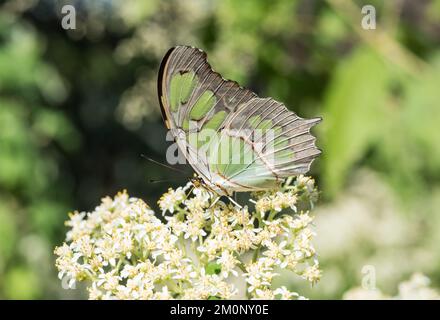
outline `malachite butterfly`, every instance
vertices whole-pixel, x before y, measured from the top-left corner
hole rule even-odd
[[[234,192],[263,190],[276,188],[288,177],[307,173],[313,161],[321,152],[315,145],[315,138],[309,131],[322,118],[303,119],[287,109],[285,105],[271,98],[260,98],[253,92],[239,86],[237,82],[226,80],[218,73],[213,70],[207,61],[206,53],[197,48],[185,46],[177,46],[168,51],[162,61],[158,79],[158,93],[163,118],[177,145],[206,187],[220,195],[230,195]]]

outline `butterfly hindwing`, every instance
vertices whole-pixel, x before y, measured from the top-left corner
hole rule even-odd
[[[217,169],[220,174],[235,184],[259,188],[279,182],[286,177],[306,173],[309,169],[311,162],[320,152],[315,145],[315,139],[310,133],[311,127],[320,121],[320,118],[310,119],[303,119],[291,112],[282,104],[270,98],[255,98],[239,108],[236,113],[229,118],[221,135],[221,141],[227,141],[232,139],[231,146],[232,151],[229,161],[217,165]],[[240,162],[233,161],[237,154],[240,155]],[[220,143],[220,151],[224,148]]]

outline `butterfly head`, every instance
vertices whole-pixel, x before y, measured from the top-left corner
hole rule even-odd
[[[205,184],[202,178],[199,177],[195,175],[192,179],[191,177],[191,182],[195,188],[204,187],[205,185]]]
[[[206,182],[204,179],[196,175],[195,174],[193,178],[191,178],[191,182],[195,188],[203,187],[204,188],[209,191],[215,195],[220,196],[228,196],[230,195],[228,191],[226,189],[219,185]]]

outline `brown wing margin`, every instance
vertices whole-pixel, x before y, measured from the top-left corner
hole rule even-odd
[[[158,96],[161,113],[163,121],[168,129],[170,129],[170,126],[167,114],[165,110],[165,108],[162,101],[163,96],[162,85],[164,75],[164,71],[169,58],[171,54],[176,48],[177,47],[171,47],[167,52],[163,58],[161,62],[158,74],[157,87]]]

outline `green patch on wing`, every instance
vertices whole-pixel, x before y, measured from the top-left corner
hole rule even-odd
[[[197,83],[197,76],[193,71],[183,72],[183,73],[179,72],[172,76],[170,83],[170,106],[172,111],[175,112],[178,110],[179,106],[187,102]]]
[[[182,125],[182,129],[186,131],[188,131],[190,126],[189,121],[188,119],[184,119]]]
[[[274,133],[274,137],[278,137],[282,132],[282,127],[278,126],[277,126],[272,129]]]
[[[225,176],[230,176],[240,171],[245,169],[248,165],[252,163],[256,156],[253,150],[250,152],[245,152],[247,143],[242,139],[237,137],[223,136],[221,140],[218,145],[216,152],[216,156],[212,159],[218,163],[211,164],[213,169],[216,168],[219,173]]]
[[[218,130],[225,119],[227,115],[227,112],[223,110],[216,113],[202,126],[202,130],[207,130],[216,131]],[[187,118],[183,120],[182,127],[183,130],[187,131],[193,128],[195,129],[197,128],[196,121]]]
[[[200,132],[189,132],[187,135],[187,137],[189,144],[193,146],[194,148],[199,149],[206,143],[201,137],[199,133]]]
[[[273,146],[274,150],[282,149],[288,145],[288,139],[286,137],[282,136],[278,137],[273,140]]]
[[[199,132],[196,131],[190,132],[187,135],[189,141],[192,146],[198,148],[202,147],[205,144],[215,139],[219,140],[219,134],[217,131],[220,127],[227,115],[227,111],[220,111],[215,114],[204,124]],[[198,127],[193,124],[197,122],[195,120],[184,119],[182,126],[183,130],[191,131],[193,127],[195,129]]]
[[[288,148],[275,152],[275,159],[276,163],[274,164],[281,164],[287,162],[292,161],[294,157],[294,151]]]
[[[249,166],[247,166],[244,170],[233,176],[231,180],[241,185],[256,187],[264,187],[262,188],[272,187],[274,188],[278,186],[279,182],[278,182],[277,178],[270,170],[261,160],[257,160]]]
[[[249,118],[248,122],[250,127],[252,128],[256,128],[261,121],[261,119],[260,115],[255,115],[257,116],[253,116]]]
[[[198,99],[192,108],[190,112],[190,118],[193,120],[199,120],[203,118],[212,108],[216,102],[216,98],[213,92],[209,90],[206,90]]]
[[[282,128],[280,127],[275,127],[273,130],[273,139],[271,139],[269,143],[273,144],[272,145],[272,150],[276,151],[283,150],[287,147],[289,143],[289,139],[285,135],[281,135],[282,131]]]
[[[231,168],[230,166],[226,169],[226,173],[221,173],[228,179],[232,182],[236,183],[240,185],[245,186],[252,188],[274,188],[278,186],[279,182],[276,176],[272,172],[268,166],[260,159],[250,162],[243,165],[237,166]]]
[[[199,151],[206,153],[208,155],[212,153],[211,147],[216,149],[217,143],[220,139],[220,135],[217,131],[203,129],[198,132],[187,132],[187,138],[190,145],[191,145]]]
[[[203,129],[218,130],[226,117],[227,114],[226,111],[219,111],[204,125],[203,124]]]
[[[233,136],[223,135],[221,139],[212,154],[213,156],[208,159],[215,162],[209,164],[211,170],[223,176],[227,179],[244,187],[249,187],[249,191],[253,188],[260,188],[274,187],[278,186],[279,182],[278,178],[273,173],[266,162],[262,161],[252,146],[242,138]],[[273,165],[292,158],[283,158],[292,156],[291,150],[286,148],[286,151],[280,152],[279,157],[275,154]],[[263,128],[267,128],[269,122],[265,122]],[[282,131],[276,130],[280,133]]]
[[[263,130],[267,130],[271,129],[272,125],[272,121],[268,119],[262,121],[258,124],[257,129]]]
[[[273,124],[272,120],[268,119],[264,120],[263,121],[260,115],[256,115],[249,118],[248,123],[251,128],[255,129],[259,129],[264,131],[270,129],[272,129]],[[281,128],[279,127],[278,127],[276,128]]]
[[[290,161],[288,160],[292,161],[295,155],[294,151],[289,147],[289,139],[287,136],[281,135],[282,129],[281,127],[275,127],[274,129],[275,135],[274,133],[273,147],[275,159],[276,164],[284,163]]]

